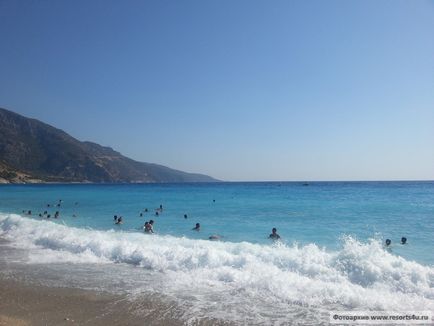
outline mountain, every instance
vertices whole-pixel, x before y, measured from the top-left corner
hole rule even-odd
[[[30,119],[5,109],[0,108],[0,183],[43,182],[82,182],[105,183],[157,183],[180,182],[214,182],[219,180],[201,174],[187,173],[156,164],[139,162],[126,157],[109,147],[105,147],[91,142],[82,142],[74,138],[63,131],[35,119]]]

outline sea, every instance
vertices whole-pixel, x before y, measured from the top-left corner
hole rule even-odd
[[[206,320],[218,320],[229,323],[254,325],[329,324],[329,311],[434,311],[434,182],[430,181],[409,182],[280,182],[157,184],[68,184],[0,185],[0,272],[3,277],[31,279],[48,286],[73,287],[122,294],[133,300],[157,299],[169,308],[161,313],[175,314],[181,323],[195,325]],[[154,234],[144,233],[143,224],[152,219],[154,223]],[[272,228],[276,228],[281,240],[276,241],[269,238]],[[123,224],[115,224],[114,215],[123,217]],[[407,244],[401,244],[401,237],[407,238]],[[391,240],[391,246],[385,246],[386,238]],[[200,231],[192,230],[200,222]]]

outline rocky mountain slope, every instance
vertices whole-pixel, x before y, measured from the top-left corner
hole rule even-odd
[[[106,183],[148,183],[171,182],[211,182],[218,181],[211,177],[201,174],[187,173],[156,164],[135,161],[124,156],[109,147],[105,147],[91,142],[81,142],[61,130],[34,119],[30,119],[10,111],[0,108],[0,183],[29,182],[83,182]]]

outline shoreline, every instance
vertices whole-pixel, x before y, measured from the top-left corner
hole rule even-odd
[[[57,288],[38,285],[31,285],[21,281],[0,278],[0,300],[2,303],[0,306],[0,325],[11,325],[15,326],[36,325],[129,325],[143,325],[144,321],[140,318],[129,312],[128,308],[129,304],[125,297],[101,292],[71,288]],[[163,323],[151,323],[153,325],[163,325]],[[109,309],[115,305],[116,309]],[[168,321],[167,325],[171,325]]]
[[[201,325],[205,326],[218,325],[236,325],[232,322],[205,318],[187,322],[181,319],[182,314],[171,304],[164,303],[154,298],[142,298],[131,300],[125,295],[113,294],[105,292],[66,287],[53,287],[31,283],[25,280],[10,279],[0,274],[0,326],[39,326],[54,325],[58,326],[75,325],[88,325],[103,326],[108,325],[121,326],[125,325],[134,326],[144,325],[155,326]]]

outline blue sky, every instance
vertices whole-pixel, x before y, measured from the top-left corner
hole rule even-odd
[[[205,173],[226,180],[373,180],[434,179],[434,1],[389,0],[339,1],[255,1],[94,1],[24,1],[0,0],[0,106],[54,125],[81,140],[89,140],[109,146],[136,160],[158,163],[186,171]]]

